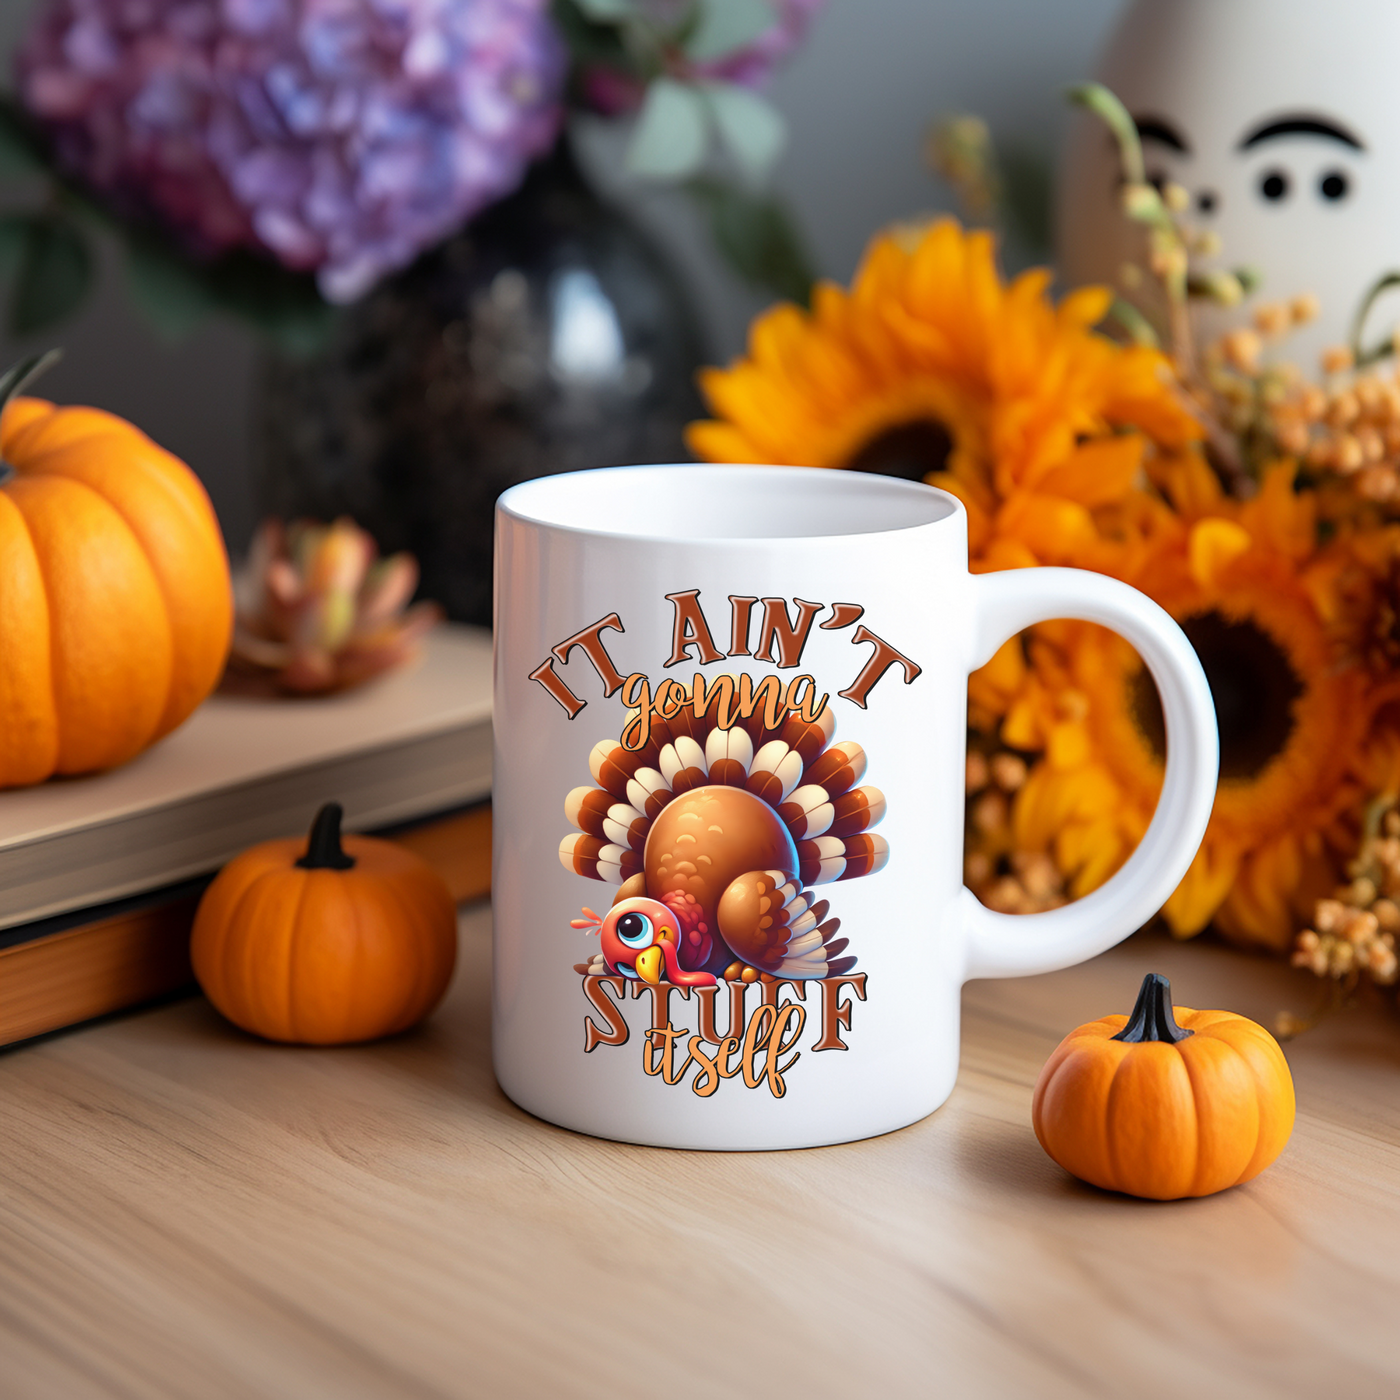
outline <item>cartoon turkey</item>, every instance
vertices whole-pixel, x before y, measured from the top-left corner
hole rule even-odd
[[[589,755],[595,786],[575,787],[565,799],[565,813],[575,828],[559,845],[562,864],[577,874],[619,886],[611,909],[603,917],[588,909],[572,926],[599,930],[603,950],[576,971],[620,974],[656,984],[664,978],[680,985],[712,985],[716,977],[753,981],[763,976],[810,980],[848,972],[855,964],[826,900],[816,901],[809,886],[868,875],[885,866],[889,848],[882,837],[868,833],[885,815],[885,797],[876,787],[859,785],[867,765],[864,750],[855,742],[831,743],[836,721],[826,708],[811,722],[793,710],[768,727],[762,706],[722,730],[715,705],[697,719],[692,704],[667,721],[654,714],[648,743],[634,753],[615,740],[600,741]]]

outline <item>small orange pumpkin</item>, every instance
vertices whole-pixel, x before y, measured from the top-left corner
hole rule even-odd
[[[257,845],[229,862],[206,890],[195,917],[190,953],[196,977],[214,1007],[237,1026],[273,1041],[321,1045],[366,1041],[405,1030],[426,1016],[439,1002],[451,978],[456,956],[456,909],[445,881],[425,860],[393,842],[340,834],[342,807],[332,802],[319,811],[308,842],[289,838]]]
[[[1276,1040],[1258,1023],[1226,1011],[1173,1009],[1168,980],[1156,973],[1146,976],[1131,1016],[1111,1015],[1079,1027],[1064,1038],[1043,1067],[1034,1090],[1032,1124],[1043,1149],[1071,1174],[1101,1188],[1159,1200],[1208,1195],[1251,1179],[1274,1161],[1290,1137],[1295,1115],[1294,1089],[1288,1065]]]
[[[35,357],[0,378],[0,672],[0,788],[37,783],[51,776],[101,770],[125,762],[180,724],[212,691],[222,673],[232,631],[233,608],[228,563],[219,527],[207,495],[192,471],[129,423],[99,410],[10,397],[56,356]]]

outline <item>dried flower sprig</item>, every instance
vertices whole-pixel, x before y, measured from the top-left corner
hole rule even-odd
[[[1324,359],[1331,378],[1322,385],[1294,383],[1268,409],[1271,429],[1281,449],[1300,458],[1314,475],[1339,477],[1356,499],[1393,511],[1400,503],[1400,367],[1387,372],[1351,373],[1353,360],[1350,350],[1339,347]]]
[[[971,749],[967,755],[966,778],[968,839],[964,865],[965,882],[986,906],[1003,913],[1030,913],[1058,907],[1067,901],[1063,878],[1049,853],[1016,850],[1012,822],[1012,799],[1026,782],[1029,766],[1021,755],[1003,747],[990,750]]]
[[[1126,290],[1135,290],[1149,276],[1160,286],[1168,324],[1160,329],[1137,307],[1120,297],[1112,312],[1131,339],[1167,351],[1184,398],[1202,425],[1212,463],[1235,495],[1246,497],[1253,492],[1259,468],[1249,437],[1241,438],[1233,426],[1230,396],[1222,399],[1195,342],[1190,303],[1205,302],[1224,307],[1237,306],[1259,287],[1260,275],[1250,267],[1225,268],[1204,266],[1204,261],[1220,257],[1222,249],[1217,233],[1195,227],[1186,217],[1191,201],[1185,188],[1167,181],[1160,189],[1148,180],[1137,126],[1119,99],[1102,84],[1089,83],[1070,88],[1069,99],[1105,122],[1118,147],[1122,179],[1120,208],[1129,220],[1143,227],[1147,236],[1146,269],[1131,263],[1121,271]]]
[[[1356,373],[1395,352],[1394,338],[1363,350],[1360,343],[1368,313],[1379,293],[1400,282],[1400,274],[1386,274],[1369,293],[1357,317],[1352,346],[1335,346],[1323,354],[1321,383],[1308,381],[1294,366],[1263,357],[1266,350],[1318,316],[1317,299],[1309,295],[1257,307],[1250,323],[1226,332],[1200,352],[1195,344],[1189,305],[1195,299],[1235,307],[1256,289],[1259,279],[1250,269],[1203,268],[1200,260],[1220,257],[1219,236],[1195,228],[1184,218],[1190,202],[1186,190],[1169,182],[1160,189],[1146,181],[1141,145],[1132,118],[1111,91],[1089,83],[1071,91],[1072,99],[1103,119],[1118,143],[1123,178],[1122,205],[1126,217],[1144,226],[1148,236],[1147,270],[1130,264],[1123,272],[1130,290],[1150,275],[1160,286],[1169,317],[1165,340],[1185,396],[1205,430],[1211,459],[1234,494],[1247,498],[1265,466],[1282,456],[1294,457],[1315,474],[1347,477],[1350,490],[1362,501],[1400,506],[1400,373]],[[1164,338],[1141,311],[1120,299],[1114,311],[1131,336],[1158,345]]]
[[[234,578],[236,620],[229,672],[282,691],[303,694],[325,693],[354,686],[410,659],[421,636],[442,617],[442,609],[431,601],[408,606],[418,581],[418,564],[407,552],[380,559],[373,538],[346,517],[331,523],[265,521],[256,533],[246,561]]]
[[[928,165],[952,187],[968,221],[974,224],[990,224],[999,216],[1005,192],[1003,179],[990,131],[985,121],[978,116],[961,113],[945,117],[932,128],[926,141],[925,154]]]
[[[1400,813],[1393,798],[1380,798],[1368,811],[1358,854],[1346,869],[1351,881],[1337,890],[1334,897],[1317,901],[1312,928],[1303,930],[1298,937],[1292,959],[1293,965],[1306,968],[1318,976],[1345,982],[1363,975],[1380,985],[1392,985],[1400,974],[1400,963],[1396,954],[1396,935],[1400,933]]]
[[[1169,182],[1159,189],[1148,180],[1140,138],[1133,119],[1116,95],[1099,83],[1085,83],[1069,89],[1069,99],[1103,121],[1118,145],[1122,175],[1121,204],[1126,218],[1144,227],[1148,237],[1147,272],[1160,283],[1165,295],[1168,319],[1167,333],[1164,338],[1141,313],[1123,306],[1117,311],[1134,337],[1165,345],[1182,380],[1190,386],[1196,361],[1188,303],[1198,299],[1224,306],[1235,306],[1259,285],[1259,273],[1245,266],[1232,270],[1202,267],[1199,260],[1218,257],[1222,248],[1215,232],[1197,229],[1184,217],[1191,204],[1187,190]],[[1143,270],[1133,267],[1125,271],[1130,284],[1140,279]]]
[[[1284,1012],[1277,1020],[1281,1034],[1293,1035],[1310,1028],[1328,1014],[1339,1008],[1364,980],[1383,987],[1393,986],[1400,974],[1395,941],[1400,933],[1400,814],[1393,796],[1377,799],[1368,810],[1357,856],[1347,867],[1348,883],[1337,889],[1332,897],[1316,901],[1312,926],[1298,933],[1291,959],[1292,965],[1309,971],[1330,984],[1318,1010],[1303,1019]]]

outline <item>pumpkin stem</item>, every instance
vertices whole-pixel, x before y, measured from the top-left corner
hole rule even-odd
[[[1174,1018],[1169,980],[1160,974],[1150,973],[1144,979],[1134,1007],[1126,1025],[1112,1039],[1128,1043],[1138,1043],[1150,1041],[1178,1042],[1194,1034],[1193,1030],[1179,1026]]]
[[[342,849],[340,829],[344,811],[340,803],[328,802],[318,812],[311,827],[306,854],[294,863],[300,868],[348,870],[356,864],[356,860]]]
[[[62,350],[56,348],[24,358],[0,376],[0,416],[10,400],[21,392],[35,379],[45,372],[62,357]]]

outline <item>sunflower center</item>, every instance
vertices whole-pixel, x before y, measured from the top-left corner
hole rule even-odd
[[[1228,619],[1213,610],[1184,619],[1181,626],[1196,652],[1206,676],[1214,702],[1220,738],[1220,776],[1222,780],[1248,780],[1257,776],[1285,749],[1295,724],[1294,703],[1305,689],[1280,644],[1267,631],[1248,619]],[[1165,728],[1158,692],[1145,666],[1138,671],[1129,685],[1129,704],[1137,726],[1160,760],[1165,754]]]
[[[911,480],[923,480],[929,473],[944,470],[953,448],[953,439],[944,424],[935,419],[920,419],[895,425],[886,429],[862,445],[845,465],[848,470],[886,475]]]

